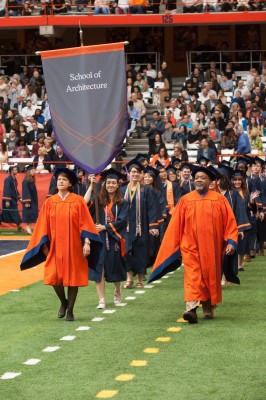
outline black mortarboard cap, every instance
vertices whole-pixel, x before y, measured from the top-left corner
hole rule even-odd
[[[187,168],[191,170],[192,172],[193,166],[192,165],[187,163],[183,163],[180,169],[183,170],[185,168]]]
[[[127,169],[125,170],[129,172],[130,170],[133,166],[137,166],[140,170],[143,170],[144,169],[142,165],[141,166],[140,162],[135,158],[133,159],[126,164],[126,165],[122,168]]]
[[[25,168],[26,171],[32,170],[34,167],[31,163],[29,166],[28,164]]]
[[[57,180],[58,175],[62,173],[66,174],[68,178],[72,185],[74,185],[76,184],[78,180],[77,176],[75,172],[67,168],[56,168],[54,172],[54,176],[55,176]]]
[[[209,161],[210,163],[210,160],[204,156],[201,156],[198,161],[199,164],[203,161],[207,162],[206,163],[207,165]]]
[[[164,167],[158,160],[155,165],[156,165],[156,169],[158,170],[165,169],[165,165]]]
[[[105,170],[100,174],[102,178],[107,179],[114,179],[119,180],[124,178],[124,175],[122,174],[118,171],[113,168],[109,168],[108,170]]]
[[[217,168],[216,168],[212,165],[210,165],[206,168],[215,174],[216,176],[216,180],[218,180],[222,178],[222,176],[219,172]]]
[[[237,157],[236,161],[236,165],[240,164],[244,163],[243,164],[247,165],[252,161],[250,160],[249,160],[245,157],[240,156],[242,157]]]
[[[172,165],[171,164],[167,167],[166,168],[167,173],[171,171],[173,171],[175,174],[177,172],[176,168]]]
[[[157,177],[159,174],[159,170],[156,169],[150,166],[148,166],[144,168],[144,172],[147,173],[148,173],[154,176],[155,177]]]
[[[211,181],[215,181],[217,179],[216,174],[206,167],[200,166],[193,166],[192,174],[193,178],[194,178],[197,172],[202,172],[206,174],[207,174]]]
[[[236,170],[233,171],[232,176],[233,177],[241,176],[241,177],[245,178],[246,176],[245,172],[241,170],[236,169]]]
[[[230,179],[233,172],[233,168],[230,167],[224,164],[220,163],[218,163],[218,171],[223,175],[225,175],[229,177]]]
[[[171,162],[172,165],[176,165],[182,163],[182,160],[173,156],[172,155]]]
[[[135,157],[140,163],[146,160],[147,160],[148,162],[149,158],[147,154],[143,154],[139,153],[139,155],[138,153],[136,157]]]
[[[226,166],[230,167],[230,162],[226,160],[222,160],[220,164],[222,164]]]
[[[252,160],[251,164],[255,164],[260,163],[262,167],[265,163],[265,161],[260,158],[261,157],[255,156]]]

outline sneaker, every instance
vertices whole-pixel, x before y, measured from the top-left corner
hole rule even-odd
[[[122,299],[122,293],[120,292],[121,293],[114,292],[114,304],[116,305],[121,303]]]
[[[97,307],[97,309],[105,309],[106,306],[105,303],[106,302],[100,301]]]

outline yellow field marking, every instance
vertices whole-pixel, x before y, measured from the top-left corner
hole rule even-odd
[[[130,365],[130,366],[139,367],[143,367],[147,365],[147,360],[133,360]]]
[[[144,348],[144,353],[152,354],[156,354],[161,350],[158,348],[146,348],[145,350]]]
[[[135,377],[135,375],[133,374],[122,374],[118,376],[114,379],[117,381],[129,381],[134,379]]]
[[[171,338],[169,337],[159,337],[154,341],[159,342],[170,342],[171,340]]]
[[[96,398],[111,398],[117,395],[119,391],[117,390],[103,390],[99,392],[96,396]]]
[[[189,322],[183,319],[184,318],[181,318],[177,319],[177,322],[183,323],[187,323]]]
[[[182,328],[178,327],[171,327],[166,330],[169,332],[178,332],[182,330]]]

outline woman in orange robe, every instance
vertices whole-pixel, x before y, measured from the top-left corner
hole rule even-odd
[[[222,301],[221,275],[224,255],[232,255],[237,246],[238,232],[234,214],[227,200],[221,195],[208,189],[211,180],[215,180],[216,176],[204,167],[196,167],[192,173],[195,185],[195,190],[182,197],[176,206],[162,243],[149,280],[151,282],[178,268],[183,260],[184,266],[184,289],[187,312],[182,316],[191,323],[198,322],[196,310],[201,301],[203,309],[206,318],[213,318],[213,311],[216,304]],[[231,269],[229,264],[225,273],[229,282],[240,283],[238,278]]]
[[[61,306],[58,313],[58,318],[63,318],[67,312],[67,321],[74,321],[73,310],[79,286],[88,286],[88,265],[92,268],[96,267],[99,256],[102,243],[84,200],[81,196],[72,193],[72,188],[77,180],[75,173],[65,168],[59,168],[55,171],[58,193],[47,199],[40,212],[38,220],[31,239],[21,264],[22,270],[35,266],[44,261],[45,261],[44,277],[44,284],[52,285],[61,302]],[[68,287],[68,299],[66,299],[64,287]],[[91,254],[91,262],[87,257]]]

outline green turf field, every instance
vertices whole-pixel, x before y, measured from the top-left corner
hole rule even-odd
[[[117,309],[115,314],[102,314],[102,310],[96,310],[97,300],[94,284],[80,290],[75,311],[76,322],[72,323],[57,319],[58,303],[52,288],[39,283],[0,297],[0,316],[1,330],[0,353],[0,376],[7,372],[21,372],[21,375],[11,380],[0,380],[0,399],[5,400],[31,400],[36,399],[91,400],[102,390],[118,390],[114,399],[132,400],[266,400],[266,349],[265,338],[266,324],[263,300],[265,295],[266,257],[257,257],[240,276],[241,286],[223,287],[224,302],[217,308],[215,320],[205,322],[199,309],[199,325],[176,322],[184,311],[183,296],[183,270],[177,271],[151,289],[145,289],[145,294],[135,294],[135,289],[123,290],[123,297],[136,296],[136,301],[126,301],[126,307],[114,307],[112,303],[113,285],[108,285],[108,309]],[[134,380],[120,383],[114,379],[121,374],[135,374]],[[32,366],[22,365],[29,358],[42,359],[39,364]],[[147,360],[147,365],[142,367],[129,366],[133,360]],[[52,353],[41,352],[48,346],[60,346],[59,350]],[[158,354],[144,354],[144,348],[159,348]],[[65,335],[77,336],[74,341],[59,341]],[[170,337],[170,342],[155,342],[157,337]],[[168,327],[182,327],[180,332],[167,332]],[[90,326],[89,331],[75,331],[79,326]],[[93,317],[105,317],[102,322],[91,322]]]

